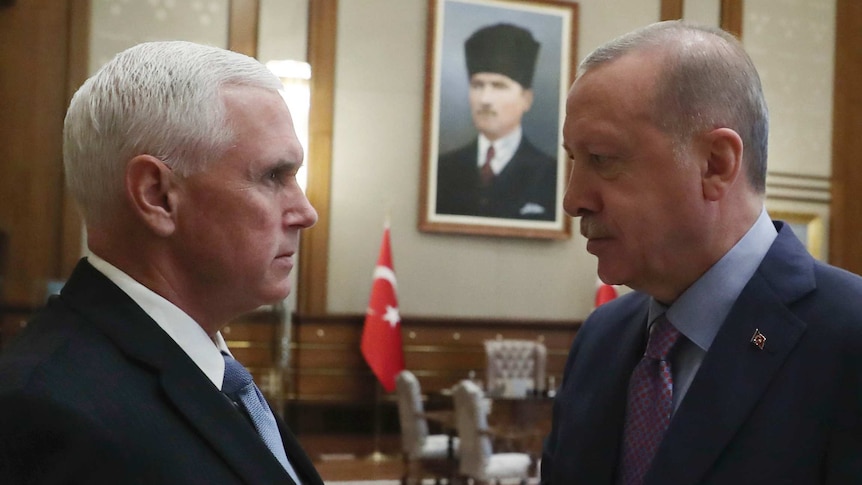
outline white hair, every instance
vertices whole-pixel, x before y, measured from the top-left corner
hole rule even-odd
[[[104,218],[121,201],[126,163],[135,156],[146,154],[160,159],[181,177],[204,169],[208,161],[220,158],[233,143],[233,131],[226,117],[222,89],[229,86],[244,86],[275,90],[282,89],[277,77],[255,59],[232,51],[181,41],[143,43],[121,52],[84,83],[73,96],[65,118],[63,154],[67,183],[72,194],[79,204],[86,220],[93,221]]]

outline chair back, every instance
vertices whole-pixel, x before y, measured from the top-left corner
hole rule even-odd
[[[402,451],[413,459],[421,456],[423,446],[429,434],[427,420],[423,417],[424,407],[421,396],[421,390],[419,382],[413,373],[407,370],[403,370],[396,377],[396,391],[402,442]]]
[[[453,400],[455,416],[455,423],[460,442],[460,460],[459,471],[464,475],[471,477],[483,477],[488,466],[493,451],[490,437],[486,432],[488,428],[487,421],[488,410],[482,390],[473,382],[469,380],[463,380],[453,389]]]
[[[545,345],[539,341],[508,339],[498,339],[484,341],[487,360],[487,374],[486,389],[493,393],[518,395],[522,395],[528,390],[544,391],[547,356],[547,351]]]

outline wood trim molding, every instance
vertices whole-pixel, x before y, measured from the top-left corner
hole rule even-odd
[[[660,21],[675,20],[683,18],[683,8],[684,0],[661,0],[660,9]]]
[[[259,0],[230,0],[229,5],[228,34],[228,49],[253,57],[257,56],[259,4]]]
[[[862,233],[862,201],[857,192],[862,183],[862,171],[858,167],[858,158],[862,150],[862,138],[858,137],[862,130],[862,91],[858,90],[862,82],[862,3],[857,0],[836,0],[835,55],[832,154],[832,194],[829,254],[830,263],[862,275],[862,248],[858,243],[858,235]]]
[[[335,64],[337,29],[338,0],[309,0],[308,39],[308,61],[312,68],[310,95],[307,196],[319,215],[316,226],[302,232],[299,256],[297,295],[297,309],[300,314],[325,314],[327,309],[331,171],[334,99]]]
[[[743,0],[721,0],[720,17],[720,27],[740,39],[742,38],[743,16]]]
[[[426,326],[438,328],[453,328],[457,329],[472,328],[484,329],[489,328],[516,328],[521,329],[526,328],[537,331],[544,330],[578,330],[584,321],[578,320],[537,320],[490,318],[476,318],[402,315],[403,326]],[[343,314],[294,315],[294,322],[296,326],[309,325],[351,325],[360,327],[364,324],[365,314],[358,314],[347,313]]]
[[[90,24],[91,0],[74,0],[70,3],[69,20],[69,31],[67,79],[67,107],[73,95],[88,77]],[[65,181],[65,171],[63,171],[63,181],[61,189],[61,225],[57,267],[58,275],[62,280],[69,276],[83,253],[82,242],[83,222],[74,200],[66,188]]]
[[[574,320],[541,320],[489,319],[404,316],[402,323],[403,345],[405,366],[420,378],[423,390],[434,391],[448,387],[471,374],[484,375],[487,363],[483,341],[501,338],[534,340],[544,342],[547,348],[547,364],[546,375],[560,381],[572,342],[583,322]],[[289,391],[288,398],[292,402],[373,403],[375,396],[376,380],[361,355],[360,346],[364,318],[364,314],[330,314],[311,316],[296,316],[291,331],[291,363],[285,377]]]

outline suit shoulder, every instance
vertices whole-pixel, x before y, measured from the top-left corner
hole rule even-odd
[[[640,292],[632,291],[608,302],[594,309],[592,313],[588,316],[583,325],[581,331],[586,330],[590,332],[600,331],[614,331],[617,325],[625,324],[636,318],[646,310],[649,300],[649,296]]]
[[[518,150],[519,154],[532,160],[534,164],[540,165],[544,168],[555,168],[557,164],[557,159],[541,150],[536,146],[525,136],[523,138]]]
[[[0,391],[33,388],[49,388],[54,385],[62,385],[65,378],[72,378],[82,371],[75,363],[95,358],[110,346],[107,342],[107,338],[90,325],[86,325],[76,313],[70,311],[60,300],[55,298],[44,309],[40,310],[0,355]]]
[[[460,147],[442,154],[438,158],[438,164],[441,166],[447,166],[462,163],[469,162],[471,166],[475,165],[476,163],[478,148],[478,142],[475,140],[472,142]]]
[[[835,329],[845,332],[847,336],[853,336],[858,342],[862,344],[862,277],[848,271],[817,261],[815,265],[816,292],[812,295],[811,308],[817,308],[816,314],[825,322],[840,327]]]

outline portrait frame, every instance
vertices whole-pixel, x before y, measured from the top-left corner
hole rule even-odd
[[[825,229],[823,219],[820,214],[808,212],[781,210],[768,210],[768,213],[772,219],[784,221],[788,224],[794,233],[805,246],[809,253],[818,260],[825,261],[824,246],[824,241]]]
[[[428,0],[422,158],[420,179],[419,230],[426,232],[453,233],[508,237],[556,239],[566,239],[571,237],[571,218],[564,213],[562,203],[569,167],[568,157],[561,145],[566,96],[576,74],[578,3],[555,0]],[[473,123],[469,99],[470,83],[464,46],[467,39],[476,31],[498,23],[511,24],[528,30],[539,45],[531,87],[532,104],[521,120],[522,138],[540,150],[547,168],[550,159],[556,162],[556,175],[552,195],[541,189],[543,200],[553,196],[553,207],[546,203],[536,211],[536,204],[527,203],[513,216],[501,217],[470,213],[461,213],[439,208],[453,205],[442,195],[446,190],[439,177],[440,157],[477,143],[479,132]],[[520,203],[519,195],[511,198],[516,208]]]

